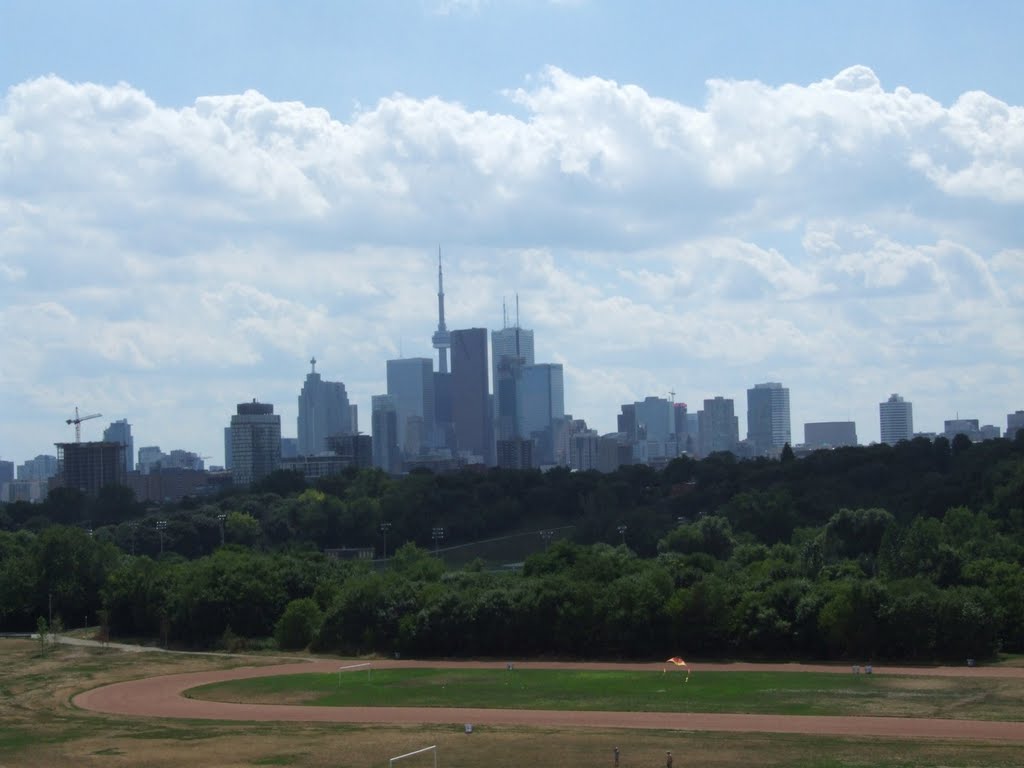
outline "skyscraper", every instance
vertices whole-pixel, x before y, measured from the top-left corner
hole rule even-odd
[[[241,486],[248,485],[268,475],[279,467],[281,458],[281,439],[280,416],[273,413],[273,405],[258,402],[254,399],[251,403],[241,403],[237,405],[237,413],[231,417],[231,472],[234,483]]]
[[[125,446],[125,472],[131,472],[134,468],[134,453],[133,440],[131,432],[131,426],[126,419],[121,419],[111,423],[104,431],[102,439],[106,442],[113,442]]]
[[[394,397],[390,395],[376,395],[371,397],[371,418],[373,461],[373,466],[390,473],[398,473],[401,469],[397,428],[397,413]]]
[[[396,412],[398,444],[405,456],[416,456],[431,442],[434,431],[435,398],[434,387],[433,364],[431,358],[401,358],[387,361],[387,394],[393,398]]]
[[[806,448],[814,449],[827,448],[834,448],[846,446],[854,446],[858,444],[855,422],[848,421],[844,422],[828,422],[804,423],[804,443]]]
[[[492,414],[489,396],[488,376],[487,331],[483,327],[451,331],[452,395],[452,411],[457,450],[482,457],[485,463],[490,463],[493,443],[491,425]]]
[[[534,345],[533,331],[521,328],[517,325],[491,332],[491,369],[494,398],[494,419],[496,438],[503,439],[523,437],[522,412],[523,403],[521,378],[523,366],[534,365]]]
[[[912,404],[897,394],[892,394],[887,401],[879,404],[881,442],[891,445],[895,445],[902,440],[910,440],[913,436],[913,427]]]
[[[1015,439],[1018,431],[1024,429],[1024,411],[1019,410],[1015,412],[1007,414],[1007,426],[1005,434],[1006,438],[1011,440]]]
[[[698,412],[700,456],[705,457],[715,452],[735,452],[739,443],[738,430],[738,419],[734,413],[734,401],[717,395],[714,399],[704,399],[704,409]]]
[[[555,460],[553,426],[556,421],[564,417],[564,399],[563,366],[559,364],[542,363],[522,367],[520,380],[521,388],[521,437],[533,439],[536,443],[534,458],[538,464],[552,464]]]
[[[786,444],[791,444],[791,431],[789,389],[776,382],[768,382],[756,385],[747,391],[747,423],[748,429],[747,438],[752,446],[754,456],[778,456]]]
[[[333,436],[351,432],[351,410],[344,383],[324,381],[315,370],[316,361],[315,357],[310,360],[311,371],[307,376],[298,399],[298,415],[297,419],[298,439],[298,450],[300,455],[312,456],[328,451],[327,438]]]

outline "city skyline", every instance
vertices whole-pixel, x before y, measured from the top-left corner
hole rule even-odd
[[[1023,408],[1024,306],[1024,85],[1011,66],[1024,7],[995,1],[982,12],[918,2],[769,6],[726,2],[709,9],[650,3],[447,1],[339,8],[230,2],[134,8],[108,2],[39,4],[15,1],[0,9],[0,144],[11,149],[0,171],[0,459],[21,463],[74,438],[65,421],[76,409],[131,423],[136,447],[158,445],[220,457],[223,427],[239,402],[272,402],[289,436],[297,420],[297,389],[313,355],[327,379],[344,383],[368,430],[372,396],[387,392],[385,360],[437,356],[440,244],[446,329],[503,328],[502,301],[518,294],[522,326],[535,332],[537,360],[562,365],[565,410],[602,433],[613,432],[620,405],[674,392],[695,414],[703,400],[734,399],[741,437],[747,433],[745,391],[763,381],[788,387],[794,442],[804,423],[853,421],[861,444],[879,441],[878,404],[895,391],[913,403],[915,431],[936,432],[957,416],[1005,428],[1006,415]],[[83,441],[101,438],[99,420],[83,423]]]

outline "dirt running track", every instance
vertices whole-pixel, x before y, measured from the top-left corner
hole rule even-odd
[[[315,661],[264,667],[249,667],[156,677],[113,684],[76,695],[72,703],[84,709],[116,715],[243,721],[335,722],[377,724],[454,724],[616,728],[847,735],[928,739],[933,738],[1024,743],[1024,722],[1005,722],[885,717],[844,717],[687,713],[659,713],[440,708],[333,707],[228,703],[190,699],[183,695],[186,690],[201,685],[235,679],[312,672],[335,672],[346,661]],[[874,674],[1024,678],[1024,668],[907,668],[875,666]],[[711,671],[819,671],[851,674],[850,667],[786,664],[737,664],[702,664],[696,669]],[[657,671],[663,664],[576,664],[516,662],[517,669],[567,668]],[[374,661],[376,668],[504,668],[504,663],[453,662]]]

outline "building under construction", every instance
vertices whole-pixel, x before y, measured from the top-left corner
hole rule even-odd
[[[55,483],[59,487],[76,488],[88,496],[96,497],[100,489],[109,485],[128,485],[125,461],[125,445],[114,442],[75,442],[73,443],[57,443],[58,472]]]

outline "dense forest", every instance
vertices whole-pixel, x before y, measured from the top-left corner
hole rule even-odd
[[[154,507],[137,504],[126,488],[108,488],[94,500],[60,488],[42,504],[13,503],[0,507],[0,631],[34,630],[40,617],[64,627],[102,624],[112,637],[144,639],[185,647],[311,647],[321,651],[435,656],[660,658],[666,656],[932,661],[1024,653],[1024,431],[1013,441],[928,440],[817,452],[800,459],[738,461],[729,454],[673,461],[662,471],[631,465],[611,474],[485,470],[436,475],[421,471],[397,479],[369,470],[328,478],[309,487],[296,475],[277,472],[251,491]],[[373,549],[375,560],[336,560],[323,554],[326,548]]]

